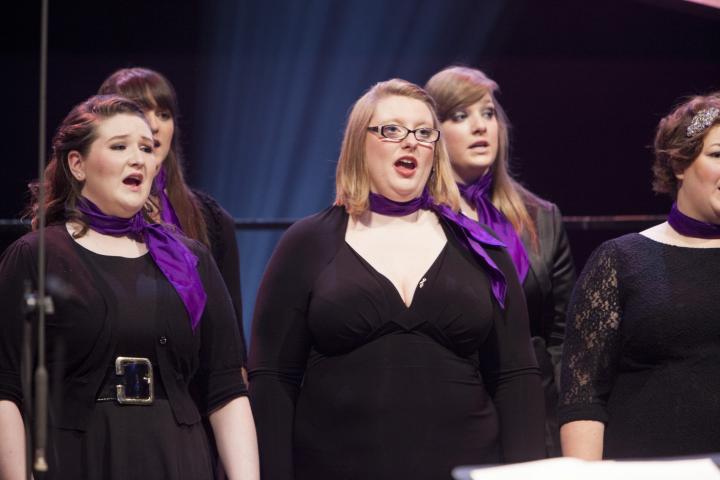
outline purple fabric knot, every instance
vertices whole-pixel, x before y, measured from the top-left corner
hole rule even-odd
[[[127,218],[115,217],[104,213],[89,199],[81,197],[78,203],[78,210],[84,215],[89,227],[100,233],[113,236],[129,236],[145,242],[152,259],[179,295],[189,315],[191,326],[194,333],[199,323],[206,304],[207,296],[197,269],[198,259],[182,241],[161,224],[152,224],[146,221],[141,212],[136,213],[133,217]]]
[[[167,181],[166,173],[164,164],[160,169],[153,182],[152,192],[158,199],[160,203],[160,210],[161,220],[167,224],[174,225],[181,233],[182,230],[180,222],[165,190]]]
[[[500,307],[504,309],[507,290],[507,282],[503,273],[488,254],[484,247],[488,246],[495,247],[504,247],[504,243],[491,235],[476,222],[454,211],[446,205],[436,203],[428,191],[424,189],[421,196],[406,202],[397,202],[380,195],[370,192],[369,197],[370,210],[376,213],[392,216],[403,216],[411,214],[420,209],[430,210],[458,226],[463,235],[470,250],[484,268],[490,278],[492,292]]]
[[[681,212],[677,207],[677,203],[674,202],[668,217],[668,222],[674,230],[683,235],[691,237],[711,239],[720,238],[720,224],[716,224],[700,221],[690,217]]]
[[[458,184],[462,196],[469,204],[475,207],[478,217],[478,222],[489,226],[505,244],[514,264],[521,283],[525,280],[529,269],[529,260],[527,252],[519,236],[510,221],[492,203],[489,197],[492,183],[492,174],[489,172],[469,185]]]

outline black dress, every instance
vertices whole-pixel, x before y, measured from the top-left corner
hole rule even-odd
[[[212,479],[212,462],[200,416],[245,393],[245,387],[240,376],[241,354],[236,324],[231,305],[213,261],[198,243],[189,244],[199,258],[199,268],[209,302],[196,331],[192,332],[184,305],[148,254],[134,259],[100,255],[84,248],[71,239],[64,226],[48,227],[48,288],[54,299],[56,313],[47,317],[48,369],[50,376],[50,422],[49,449],[50,479],[111,479],[126,480],[130,478]],[[20,305],[23,280],[35,280],[37,237],[34,233],[21,238],[6,251],[0,264],[0,309],[3,313],[1,325],[3,334],[0,344],[0,399],[12,400],[20,407],[22,396],[19,386],[19,349],[22,320]],[[163,393],[149,406],[120,405],[112,401],[95,402],[98,393],[116,356],[148,357],[156,368],[156,389]],[[199,383],[200,403],[196,406],[188,392],[188,384],[193,377]]]
[[[595,251],[579,279],[570,305],[562,370],[562,391],[559,416],[562,423],[578,420],[593,420],[605,423],[604,456],[608,458],[692,455],[720,451],[720,281],[720,249],[687,248],[663,244],[638,234],[630,234],[605,243]]]
[[[371,266],[344,241],[348,217],[340,206],[297,223],[283,236],[269,264],[258,295],[250,361],[251,393],[260,446],[263,479],[448,479],[453,466],[533,459],[543,457],[543,408],[538,371],[530,346],[526,311],[518,278],[510,273],[506,311],[500,310],[492,297],[488,277],[445,225],[448,242],[418,285],[411,305],[407,307],[390,281]],[[489,252],[506,273],[514,268],[505,250]]]
[[[210,250],[230,295],[237,319],[241,341],[243,360],[247,362],[246,345],[243,325],[239,255],[236,238],[235,222],[233,218],[213,197],[199,190],[193,189],[192,192],[199,201],[202,214],[206,224]]]

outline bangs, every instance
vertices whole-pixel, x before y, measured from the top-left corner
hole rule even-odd
[[[101,93],[113,93],[121,95],[134,101],[147,110],[157,109],[169,111],[175,119],[178,115],[175,93],[168,81],[163,77],[155,72],[139,68],[118,71],[106,80],[101,89]]]

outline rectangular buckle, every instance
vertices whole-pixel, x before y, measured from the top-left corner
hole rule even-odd
[[[130,357],[117,357],[115,363],[115,374],[120,376],[121,383],[116,385],[116,390],[117,400],[119,404],[143,405],[151,405],[154,400],[154,388],[153,369],[150,360],[146,358]]]

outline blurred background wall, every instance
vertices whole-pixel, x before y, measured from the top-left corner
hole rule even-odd
[[[654,195],[650,187],[651,143],[657,121],[684,96],[720,90],[720,9],[681,0],[446,0],[251,0],[49,1],[48,138],[71,107],[95,92],[105,76],[120,67],[143,66],[162,71],[177,88],[182,116],[179,120],[190,183],[212,194],[236,219],[294,219],[326,208],[333,199],[335,162],[349,106],[373,83],[397,76],[422,85],[437,70],[457,62],[482,69],[501,85],[500,99],[512,122],[512,164],[518,178],[535,193],[558,204],[565,215],[664,214],[670,200]],[[10,110],[3,117],[0,219],[17,219],[26,201],[26,183],[37,176],[39,2],[14,3],[4,17],[1,47],[3,97]],[[256,289],[268,258],[283,229],[239,230],[237,235],[241,256],[245,326],[249,327]],[[583,230],[576,223],[569,232],[578,267],[602,240],[618,235],[635,225]],[[0,229],[0,250],[22,232],[17,229]]]

